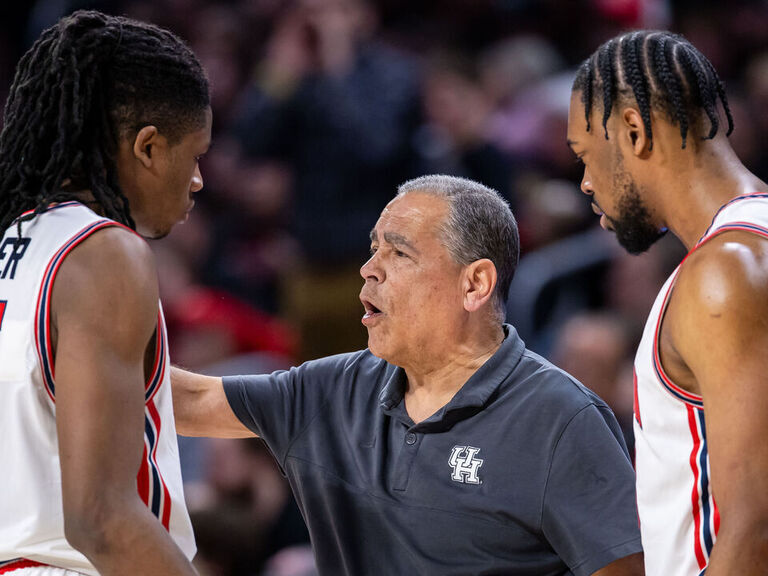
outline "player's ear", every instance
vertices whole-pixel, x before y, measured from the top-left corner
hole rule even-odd
[[[134,140],[132,149],[134,157],[142,163],[147,168],[151,167],[152,161],[153,148],[159,143],[160,138],[159,133],[156,127],[152,125],[148,125],[141,128],[136,135]]]
[[[464,309],[470,312],[478,310],[489,302],[493,296],[497,281],[497,271],[495,266],[490,259],[484,258],[471,263],[465,268],[463,286]]]
[[[650,150],[651,143],[646,134],[645,127],[645,123],[639,111],[635,107],[627,106],[621,112],[621,124],[624,129],[624,136],[627,140],[627,144],[634,155],[641,156]]]

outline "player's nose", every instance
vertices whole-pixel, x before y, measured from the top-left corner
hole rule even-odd
[[[190,188],[193,193],[200,191],[203,187],[203,179],[200,170],[199,166],[195,166],[195,171],[192,178]]]
[[[588,195],[593,195],[593,190],[591,178],[588,175],[586,168],[580,184],[580,188],[582,192]]]

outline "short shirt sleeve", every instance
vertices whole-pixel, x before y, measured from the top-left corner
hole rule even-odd
[[[618,426],[610,410],[590,404],[577,413],[566,426],[555,447],[545,490],[542,524],[543,532],[556,552],[576,576],[587,576],[623,557],[642,551],[636,506],[635,475],[622,440],[617,435]]]
[[[258,436],[262,437],[281,463],[291,440],[321,412],[330,394],[342,383],[342,374],[349,355],[340,355],[305,363],[300,366],[266,375],[223,377],[224,390],[231,408],[240,421]]]

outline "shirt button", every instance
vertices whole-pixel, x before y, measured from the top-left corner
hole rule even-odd
[[[416,443],[417,438],[415,433],[410,432],[406,434],[406,442],[407,444],[412,445]]]

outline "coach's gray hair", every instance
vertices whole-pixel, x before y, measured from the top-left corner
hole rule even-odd
[[[458,264],[467,265],[480,259],[486,258],[492,261],[497,271],[497,283],[494,295],[495,308],[502,320],[505,315],[507,296],[519,260],[519,235],[516,221],[506,200],[495,190],[469,179],[444,175],[428,175],[407,181],[398,188],[397,197],[413,192],[425,193],[447,199],[450,212],[441,226],[442,241],[454,259]]]

